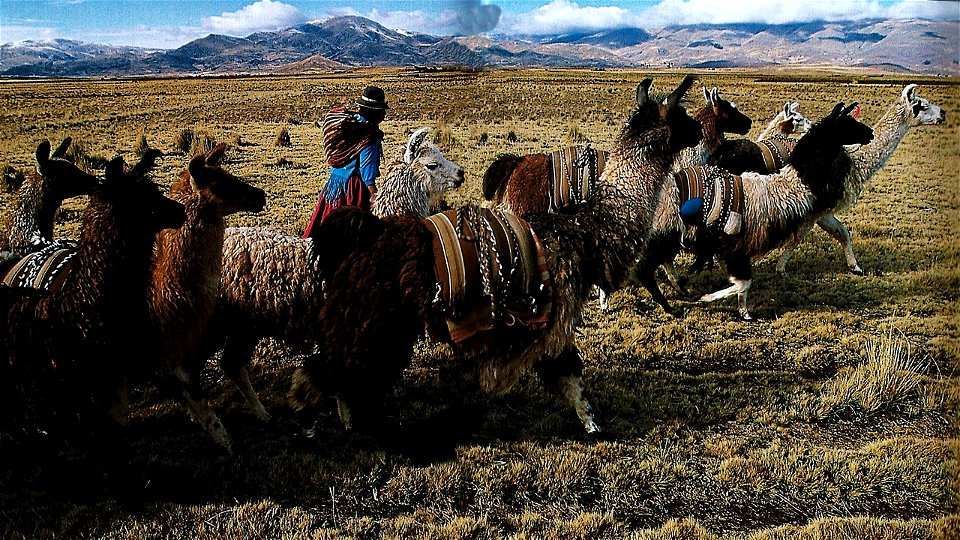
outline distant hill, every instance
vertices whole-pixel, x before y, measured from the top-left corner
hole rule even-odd
[[[370,66],[563,67],[743,67],[833,65],[936,74],[959,75],[960,22],[910,19],[845,22],[815,22],[780,25],[745,24],[673,26],[652,33],[639,28],[547,36],[506,37],[500,36],[442,37],[391,29],[359,16],[344,16],[275,31],[234,37],[213,34],[168,51],[92,44],[68,40],[30,41],[0,46],[0,76],[132,76],[136,75],[316,71]]]

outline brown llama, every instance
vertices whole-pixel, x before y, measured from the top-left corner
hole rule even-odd
[[[214,329],[209,348],[211,354],[222,347],[220,364],[227,376],[237,385],[248,406],[258,418],[267,421],[270,417],[251,384],[248,368],[258,343],[265,337],[276,338],[297,349],[306,350],[325,337],[317,321],[324,301],[324,280],[323,265],[330,260],[339,260],[325,238],[307,239],[264,228],[241,227],[226,229],[223,254],[222,285],[213,324]],[[374,215],[410,215],[422,218],[426,216],[429,202],[443,192],[461,185],[464,179],[463,168],[443,156],[441,152],[428,138],[429,127],[413,131],[404,148],[402,159],[391,164],[385,173],[371,210]],[[360,243],[367,233],[364,229],[356,240]]]
[[[351,237],[350,227],[384,228],[371,244],[349,252],[348,256],[328,282],[326,302],[319,321],[324,338],[318,345],[319,352],[306,358],[294,376],[289,398],[300,412],[313,407],[324,393],[336,396],[341,417],[347,427],[376,418],[383,399],[410,361],[414,343],[424,331],[448,343],[478,368],[480,388],[491,394],[500,394],[512,387],[521,375],[533,367],[547,388],[573,405],[587,433],[600,431],[582,391],[582,361],[573,336],[592,285],[621,286],[650,225],[658,191],[678,149],[699,143],[701,128],[678,103],[694,79],[688,76],[665,100],[649,98],[650,78],[637,87],[637,108],[625,125],[593,194],[577,214],[552,212],[529,215],[527,231],[533,231],[542,248],[534,251],[543,258],[542,274],[553,283],[540,290],[553,291],[549,317],[528,326],[513,316],[494,317],[491,327],[470,337],[455,337],[451,320],[460,318],[437,292],[452,289],[439,281],[438,268],[451,259],[448,268],[460,268],[456,260],[439,256],[453,246],[474,243],[479,257],[462,257],[463,267],[500,268],[510,252],[520,261],[532,256],[530,250],[506,251],[492,236],[529,244],[529,234],[507,233],[490,225],[494,221],[514,222],[510,215],[469,206],[424,220],[400,215],[376,221],[372,216],[327,222],[321,231],[333,240]],[[499,273],[469,272],[482,282],[480,303],[492,303],[490,310],[496,315],[515,298],[497,295],[510,288],[496,285],[513,271]],[[434,234],[431,229],[441,230],[434,219],[448,220],[459,234],[459,245],[448,235]],[[494,215],[478,226],[474,215]],[[514,306],[532,306],[527,301]]]
[[[849,270],[855,274],[860,275],[864,273],[855,256],[849,231],[834,215],[848,209],[857,201],[864,190],[868,181],[882,168],[911,128],[917,126],[942,124],[946,119],[946,112],[915,93],[916,83],[905,86],[898,98],[873,126],[875,136],[872,142],[857,149],[851,153],[853,164],[851,176],[846,183],[844,196],[828,214],[818,218],[815,223],[841,244]],[[777,270],[782,273],[786,271],[786,266],[799,242],[809,233],[813,226],[813,222],[804,224],[800,232],[787,243],[777,265]]]
[[[92,450],[105,470],[124,466],[125,445],[119,431],[126,422],[126,380],[148,326],[147,294],[150,282],[155,235],[159,230],[181,226],[185,219],[184,206],[163,196],[155,185],[145,177],[157,155],[149,152],[128,174],[120,157],[108,163],[104,180],[94,189],[82,220],[82,229],[74,262],[59,288],[40,294],[30,289],[2,287],[0,311],[8,322],[0,335],[6,369],[17,376],[3,382],[4,390],[37,389],[30,395],[22,397],[38,430],[48,430],[66,438],[77,437]],[[107,479],[124,479],[110,474]]]
[[[227,451],[231,450],[230,438],[218,417],[209,404],[201,387],[200,376],[207,358],[204,342],[219,293],[226,216],[239,212],[260,212],[265,206],[264,190],[251,186],[220,167],[227,145],[220,144],[204,155],[194,156],[188,167],[171,185],[169,196],[184,205],[187,217],[186,223],[180,228],[161,231],[158,235],[151,291],[150,312],[151,327],[156,330],[155,341],[147,350],[155,360],[150,369],[159,370],[161,385],[170,396],[184,405],[192,417],[219,444]]]
[[[849,114],[857,104],[845,108],[841,102],[797,142],[787,166],[778,173],[769,175],[750,173],[735,175],[717,167],[707,166],[684,169],[663,187],[653,232],[645,253],[641,270],[652,276],[653,270],[665,260],[672,260],[684,245],[691,245],[692,234],[708,235],[710,247],[723,264],[733,286],[702,297],[700,301],[711,302],[736,294],[738,298],[738,314],[745,320],[751,320],[746,301],[752,275],[751,261],[786,243],[804,223],[825,213],[842,198],[853,162],[843,146],[868,143],[873,137],[871,128],[862,124]],[[691,201],[696,203],[696,211],[687,213]]]
[[[45,140],[38,145],[35,155],[37,164],[36,171],[24,176],[23,183],[17,186],[16,196],[6,233],[0,237],[0,249],[24,253],[34,250],[53,241],[54,218],[64,200],[71,197],[90,194],[97,184],[97,178],[83,171],[74,164],[63,158],[73,139],[66,137],[52,153],[50,142]]]

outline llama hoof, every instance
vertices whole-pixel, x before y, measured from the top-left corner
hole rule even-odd
[[[864,276],[866,275],[863,269],[859,267],[855,267],[857,268],[852,268],[851,271],[852,273],[858,276]]]
[[[739,316],[742,321],[753,321],[755,320],[746,310],[742,309],[738,311]]]

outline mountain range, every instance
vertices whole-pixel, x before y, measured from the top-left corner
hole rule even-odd
[[[787,66],[841,66],[960,76],[960,21],[935,21],[915,19],[844,22],[813,22],[777,25],[743,24],[673,26],[650,33],[641,27],[548,36],[439,36],[389,29],[371,20],[356,16],[344,16],[270,32],[259,32],[241,38],[212,34],[174,49],[164,50],[112,46],[67,40],[31,41],[0,45],[0,75],[10,77],[83,77],[326,71],[370,66],[483,67],[570,67],[619,68],[634,67],[751,68]]]

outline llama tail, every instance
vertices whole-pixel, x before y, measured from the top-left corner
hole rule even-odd
[[[500,154],[488,168],[484,174],[482,182],[484,200],[492,201],[502,196],[506,184],[512,173],[522,160],[521,156],[514,154]]]

